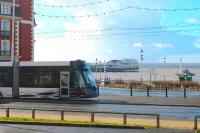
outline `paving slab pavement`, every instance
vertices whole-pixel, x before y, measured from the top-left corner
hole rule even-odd
[[[181,106],[196,107],[200,107],[200,97],[190,97],[186,98],[180,97],[153,97],[135,96],[124,96],[112,95],[109,95],[105,96],[100,96],[96,98],[91,98],[94,100],[98,101],[98,103],[102,103],[117,104],[125,104],[146,105],[151,105],[168,106]]]
[[[40,126],[26,125],[8,124],[1,124],[0,127],[0,132],[3,133],[40,133],[62,133],[67,131],[67,133],[193,133],[193,131],[189,130],[168,129],[159,128],[145,129],[123,129],[105,128],[98,128],[92,127],[94,128],[84,127],[68,127],[50,126]]]

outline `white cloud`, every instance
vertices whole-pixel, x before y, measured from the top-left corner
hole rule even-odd
[[[194,43],[194,45],[196,48],[200,48],[200,39],[197,39]]]
[[[197,19],[193,18],[188,18],[187,20],[186,18],[186,23],[191,24],[196,24],[198,22]]]
[[[136,43],[135,44],[134,42],[133,47],[138,48],[142,48],[143,46],[143,44],[138,42]]]
[[[110,54],[114,51],[111,50],[106,50],[106,53]]]
[[[65,38],[56,38],[44,40],[37,39],[35,46],[35,60],[40,61],[61,61],[75,60],[79,59],[88,60],[93,60],[93,59],[96,54],[97,48],[96,50],[96,45],[94,45],[91,41],[71,40],[67,38],[63,37]]]
[[[109,20],[106,22],[110,25],[114,25],[116,23],[114,21],[110,20]]]
[[[125,48],[126,48],[130,45],[126,44],[121,45]]]
[[[84,19],[77,21],[79,22],[73,22],[65,23],[64,26],[67,30],[76,31],[82,31],[86,30],[84,31],[93,30],[99,30],[101,29],[101,25],[99,21],[95,18],[86,18],[88,19]],[[95,32],[95,34],[100,34],[99,32]]]
[[[92,17],[90,18],[77,18],[76,21],[71,21],[67,22],[67,21],[63,24],[66,31],[86,31],[84,32],[66,32],[62,34],[62,37],[45,37],[48,39],[44,40],[44,38],[36,38],[35,49],[35,60],[41,61],[45,60],[49,61],[56,60],[54,61],[64,60],[62,61],[71,60],[82,59],[88,61],[94,61],[96,57],[101,58],[103,58],[102,54],[103,55],[108,54],[113,52],[110,50],[103,50],[104,52],[103,53],[105,54],[99,53],[100,49],[98,49],[99,44],[92,40],[95,36],[101,34],[100,30],[101,28],[101,24],[99,20],[96,18]],[[87,11],[78,13],[80,11],[76,11],[75,15],[86,14],[87,14]],[[95,32],[89,31],[87,30],[95,30]]]
[[[168,44],[156,43],[158,44],[153,44],[153,46],[161,49],[166,48],[172,48],[174,46],[172,44]]]
[[[34,28],[37,30],[42,29],[46,26],[44,22],[40,21],[35,22],[37,23],[36,27]]]

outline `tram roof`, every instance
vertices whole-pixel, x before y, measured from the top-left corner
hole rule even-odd
[[[39,62],[27,61],[21,61],[20,64],[20,66],[70,66],[70,61],[45,61],[41,62],[43,61]],[[12,66],[12,62],[0,62],[0,66]]]

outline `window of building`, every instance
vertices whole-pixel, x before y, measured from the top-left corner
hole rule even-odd
[[[1,43],[1,55],[10,55],[10,41],[8,40],[2,40]]]
[[[2,19],[1,22],[1,30],[4,31],[10,31],[10,21],[8,20]]]
[[[11,13],[11,6],[7,4],[2,3],[1,6],[1,14],[5,14],[10,15]]]

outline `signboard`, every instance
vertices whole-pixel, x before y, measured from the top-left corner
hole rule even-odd
[[[69,72],[65,71],[61,72],[60,73],[60,97],[62,98],[66,98],[70,96],[70,95],[69,92],[70,94],[69,84],[70,76]]]

